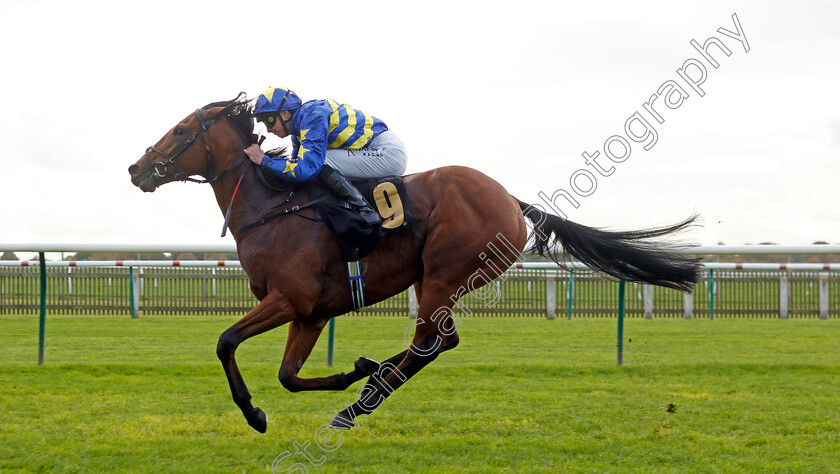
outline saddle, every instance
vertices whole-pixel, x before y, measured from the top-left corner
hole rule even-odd
[[[332,195],[323,187],[314,183],[311,189],[313,199],[327,195],[326,199],[315,205],[318,215],[334,233],[340,245],[343,259],[348,262],[359,260],[373,251],[381,240],[388,235],[411,228],[414,220],[407,207],[407,195],[402,178],[397,176],[385,177],[353,182],[373,208],[379,212],[382,222],[380,226],[374,228],[367,224],[356,209],[352,207],[342,199]]]
[[[413,218],[407,206],[408,198],[404,183],[400,176],[391,176],[352,182],[366,199],[380,214],[382,221],[378,228],[371,227],[362,217],[358,210],[348,204],[341,198],[334,195],[323,185],[316,180],[291,184],[264,173],[257,167],[257,174],[265,186],[279,193],[287,193],[290,200],[298,186],[302,186],[310,198],[310,202],[268,214],[262,218],[237,230],[234,237],[242,234],[276,219],[291,215],[303,216],[298,211],[311,206],[316,210],[319,220],[324,221],[336,237],[340,246],[343,259],[347,262],[355,262],[372,252],[383,238],[390,234],[409,229],[413,226]],[[271,210],[284,206],[280,204]]]

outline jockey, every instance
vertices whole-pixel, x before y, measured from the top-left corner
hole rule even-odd
[[[270,87],[259,95],[252,114],[267,127],[267,131],[283,138],[291,135],[293,147],[292,156],[288,158],[267,156],[257,143],[250,145],[245,151],[251,161],[284,180],[298,182],[306,181],[316,177],[334,193],[359,209],[360,213],[367,223],[373,226],[381,222],[379,215],[370,205],[359,191],[348,179],[362,179],[402,175],[406,170],[407,156],[403,142],[380,120],[348,105],[329,100],[313,100],[303,103],[293,91],[285,88]]]

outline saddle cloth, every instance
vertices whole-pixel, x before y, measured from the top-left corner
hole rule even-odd
[[[409,212],[407,196],[403,179],[397,176],[384,177],[352,182],[382,218],[382,223],[379,227],[373,228],[367,224],[356,209],[352,208],[341,199],[334,196],[315,206],[319,216],[335,234],[339,242],[344,260],[348,262],[359,260],[373,251],[381,240],[387,235],[409,229],[413,226],[413,218]]]

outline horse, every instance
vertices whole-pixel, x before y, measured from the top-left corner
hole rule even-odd
[[[251,396],[234,359],[237,346],[252,337],[289,323],[288,336],[278,375],[282,387],[293,392],[313,390],[344,390],[367,376],[360,399],[331,418],[332,428],[353,428],[357,417],[377,409],[390,394],[444,352],[454,348],[460,343],[452,308],[464,293],[478,289],[501,275],[524,252],[549,258],[559,265],[562,258],[573,257],[596,270],[626,281],[647,283],[688,292],[699,278],[699,260],[678,255],[674,245],[663,239],[694,224],[696,214],[674,225],[635,231],[619,232],[584,226],[546,212],[516,199],[499,183],[477,170],[457,166],[443,167],[402,177],[409,198],[405,206],[415,219],[412,228],[386,236],[361,262],[366,304],[374,304],[414,286],[418,302],[417,319],[410,347],[380,363],[365,357],[358,358],[352,371],[326,377],[304,378],[298,375],[328,320],[353,310],[347,268],[335,236],[319,218],[312,204],[312,188],[305,184],[277,190],[249,161],[242,150],[256,141],[251,100],[242,92],[233,100],[211,103],[186,116],[128,168],[133,184],[145,192],[154,192],[159,186],[176,180],[209,183],[236,242],[237,254],[259,304],[219,336],[217,349],[234,401],[251,427],[263,434],[267,428],[267,414],[251,404]]]

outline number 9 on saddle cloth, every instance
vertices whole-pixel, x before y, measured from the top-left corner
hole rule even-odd
[[[357,210],[349,208],[343,199],[330,195],[330,198],[315,206],[319,216],[335,234],[339,242],[344,260],[348,262],[359,260],[374,250],[382,238],[391,233],[398,232],[411,228],[413,220],[407,206],[407,195],[404,183],[399,176],[384,177],[352,182],[379,213],[382,219],[382,225],[374,228],[367,224]],[[318,192],[327,193],[326,189]]]

